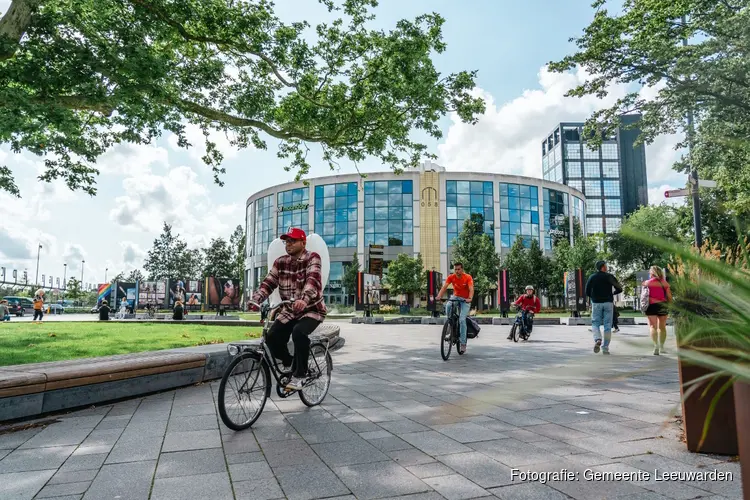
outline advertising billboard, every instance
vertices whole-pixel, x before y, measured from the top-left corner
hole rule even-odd
[[[443,281],[442,273],[435,271],[427,271],[427,310],[432,312],[439,311],[441,307],[437,304],[436,297],[442,287]]]
[[[127,303],[127,307],[131,312],[135,310],[136,302],[137,283],[131,282],[117,282],[115,285],[114,294],[112,304],[113,308],[119,309],[122,303],[123,297]]]
[[[240,281],[238,278],[226,278],[208,277],[206,280],[206,289],[207,305],[212,308],[231,309],[240,309],[241,292]]]
[[[169,301],[170,307],[174,307],[175,301],[180,300],[187,310],[198,310],[200,309],[204,299],[203,287],[204,283],[198,280],[183,278],[169,279]]]
[[[138,307],[144,307],[149,304],[153,306],[164,307],[167,303],[166,296],[167,282],[162,280],[163,281],[145,281],[139,282],[138,291]]]
[[[355,310],[372,311],[379,309],[380,303],[380,291],[382,288],[380,277],[375,275],[359,272],[357,275],[357,290],[355,304]]]

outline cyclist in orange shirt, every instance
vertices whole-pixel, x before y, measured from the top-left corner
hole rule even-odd
[[[467,335],[467,328],[466,321],[470,308],[474,293],[474,286],[472,276],[464,272],[463,263],[457,262],[454,265],[454,273],[448,276],[445,283],[435,299],[440,300],[447,290],[449,285],[453,285],[454,297],[462,298],[461,304],[459,321],[460,343],[461,354],[466,351]],[[451,301],[446,304],[446,315],[450,315],[451,308],[453,305]]]

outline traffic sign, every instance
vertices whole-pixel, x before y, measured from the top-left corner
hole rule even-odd
[[[665,198],[669,198],[684,197],[689,195],[690,194],[690,190],[686,189],[674,189],[676,190],[671,190],[665,191]]]
[[[717,181],[700,179],[699,182],[699,187],[702,188],[717,188],[717,183],[715,182]]]

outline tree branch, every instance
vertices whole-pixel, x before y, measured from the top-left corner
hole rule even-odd
[[[34,13],[43,0],[12,0],[10,6],[5,14],[0,20],[0,60],[4,60],[13,57],[17,47],[26,31]]]

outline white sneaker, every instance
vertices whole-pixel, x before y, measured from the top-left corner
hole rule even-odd
[[[613,330],[613,333],[619,333],[620,330],[619,327],[615,327]]]
[[[286,389],[293,390],[300,390],[303,388],[304,384],[307,380],[303,378],[293,377],[292,378],[288,384],[286,385]]]
[[[667,352],[664,346],[662,344],[659,348],[659,349],[662,354],[666,354]]]
[[[660,355],[660,352],[659,347],[654,347],[653,355],[657,355],[656,356]]]

